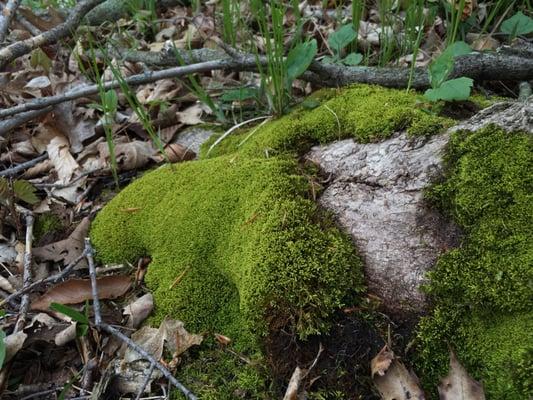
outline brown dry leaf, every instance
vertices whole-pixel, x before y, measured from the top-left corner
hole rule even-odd
[[[485,396],[483,386],[472,378],[458,360],[454,352],[450,350],[450,364],[449,373],[446,377],[442,378],[438,387],[439,397],[440,400],[485,400]]]
[[[386,345],[371,362],[372,376],[374,383],[380,394],[383,400],[424,400],[425,396],[419,385],[417,377],[412,373],[410,373],[401,361],[395,357],[393,352]]]
[[[75,117],[74,102],[70,101],[59,104],[54,107],[54,122],[57,129],[68,138],[71,146],[71,150],[76,154],[82,151],[84,147],[83,142],[94,137],[96,134],[95,125],[96,127],[97,120],[84,119],[83,117]]]
[[[68,238],[45,246],[34,249],[33,254],[35,258],[44,261],[52,261],[56,262],[63,261],[65,265],[69,264],[82,254],[84,247],[84,238],[87,236],[90,224],[90,219],[86,216],[78,225]],[[83,258],[78,265],[80,267],[86,265],[86,262]]]
[[[119,170],[124,171],[139,168],[144,166],[148,163],[155,152],[151,143],[135,140],[131,142],[121,143],[115,145],[115,153]],[[109,166],[109,149],[107,143],[99,143],[97,147],[100,155],[100,161],[103,165],[105,167]]]
[[[31,304],[31,309],[36,310],[47,311],[52,302],[64,304],[75,304],[92,299],[91,282],[89,279],[71,279],[53,287],[43,295]],[[98,294],[100,299],[114,299],[122,296],[131,288],[131,279],[127,276],[106,276],[97,279]]]
[[[125,315],[129,315],[128,326],[135,328],[139,327],[142,322],[149,316],[153,309],[153,297],[151,293],[148,293],[137,299],[125,307],[123,313]]]
[[[389,350],[388,346],[384,346],[381,350],[371,361],[371,375],[373,376],[376,374],[380,376],[384,376],[386,372],[389,368],[391,364],[394,359],[394,353],[390,350]]]
[[[195,125],[203,123],[201,117],[204,111],[204,109],[201,104],[196,104],[191,106],[180,112],[176,113],[180,122],[187,125]]]
[[[64,22],[62,18],[58,14],[54,12],[53,7],[49,7],[47,15],[52,18],[43,19],[39,17],[33,13],[31,9],[26,7],[20,7],[17,11],[21,14],[33,25],[42,31],[48,31],[60,23]]]
[[[174,357],[178,356],[192,346],[202,344],[203,336],[189,333],[185,330],[183,322],[176,320],[168,319],[163,321],[158,329],[147,326],[143,327],[132,335],[132,339],[155,358],[160,359],[163,353],[163,349],[166,348],[173,353]],[[124,363],[131,363],[144,358],[132,349],[128,348],[124,355]]]
[[[177,96],[182,87],[181,86],[178,81],[170,79],[164,79],[155,83],[144,85],[137,91],[137,97],[140,103],[145,104],[155,101],[167,101]]]
[[[177,143],[173,143],[165,147],[165,153],[169,162],[174,163],[191,160],[195,159],[196,155],[193,151],[182,145]],[[158,154],[152,157],[152,159],[157,162],[162,162],[167,160],[161,154]]]
[[[494,38],[490,35],[477,35],[476,39],[473,40],[472,45],[472,49],[478,51],[494,50],[498,48],[500,46],[500,42],[496,39]]]
[[[71,154],[68,139],[64,136],[60,134],[51,139],[50,143],[47,146],[47,150],[50,161],[52,162],[56,171],[58,178],[61,183],[67,183],[72,177],[75,171],[79,170],[79,166]]]
[[[232,342],[231,338],[227,337],[227,336],[216,333],[214,335],[217,342],[225,346],[230,344]]]
[[[283,400],[298,400],[299,390],[301,385],[301,381],[303,376],[303,370],[297,366],[293,372],[290,379],[287,389],[283,398]]]
[[[461,20],[464,21],[472,14],[473,10],[477,8],[477,0],[465,0],[464,5],[464,7],[462,11],[462,15]],[[459,9],[460,2],[458,2],[455,0],[448,0],[448,3],[457,10]]]
[[[23,178],[28,179],[35,178],[35,177],[43,175],[49,172],[53,167],[53,165],[51,161],[47,159],[39,163],[25,171],[23,175]]]
[[[22,349],[28,335],[20,330],[19,332],[9,335],[4,339],[5,341],[6,351],[5,358],[4,362],[6,363],[12,359],[20,349]]]

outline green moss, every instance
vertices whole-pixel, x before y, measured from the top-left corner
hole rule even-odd
[[[238,398],[261,400],[272,398],[276,396],[270,387],[267,372],[264,368],[260,357],[251,357],[245,362],[238,353],[232,353],[212,343],[202,344],[202,349],[184,358],[182,363],[183,367],[178,371],[177,378],[199,398],[203,400],[230,400]],[[174,399],[185,399],[181,393],[175,392]]]
[[[96,218],[91,234],[99,255],[104,260],[131,260],[146,252],[153,258],[147,278],[147,284],[154,294],[158,319],[168,315],[187,321],[190,331],[213,330],[238,337],[247,329],[264,335],[269,323],[287,325],[291,320],[302,336],[324,330],[331,312],[342,305],[346,293],[356,293],[362,287],[360,265],[349,239],[343,235],[325,218],[319,215],[316,205],[306,198],[309,183],[297,174],[297,164],[291,160],[282,158],[261,159],[225,157],[161,168],[136,181],[118,195]],[[182,280],[171,289],[171,285],[183,270],[187,270]],[[132,208],[141,208],[137,213],[126,212]]]
[[[342,91],[326,90],[314,95],[322,104],[311,110],[300,107],[289,115],[270,122],[259,128],[235,133],[226,138],[207,156],[208,144],[203,146],[201,160],[162,168],[147,174],[126,188],[99,213],[92,227],[91,236],[101,261],[133,260],[145,253],[153,258],[145,281],[155,297],[156,313],[153,323],[168,316],[185,321],[189,330],[223,333],[233,339],[237,349],[256,352],[263,336],[271,329],[285,328],[304,336],[327,331],[332,313],[345,303],[355,304],[363,288],[361,265],[350,240],[335,227],[330,217],[323,214],[309,197],[310,185],[297,161],[299,155],[315,144],[351,137],[364,142],[382,140],[403,129],[412,134],[431,135],[451,124],[450,120],[430,115],[417,108],[418,95],[402,91],[360,85]],[[239,378],[242,382],[258,382],[246,373]],[[213,398],[223,398],[224,389],[213,390]]]
[[[232,135],[226,138],[209,153],[210,157],[237,151],[241,154],[265,157],[298,150],[302,154],[312,145],[347,138],[353,138],[360,142],[369,142],[382,140],[391,136],[394,132],[404,129],[411,135],[430,135],[436,133],[453,124],[452,120],[429,114],[418,107],[419,97],[412,93],[375,86],[357,85],[340,91],[328,90],[317,92],[314,97],[323,101],[318,107],[308,110],[300,106],[290,114],[268,123],[249,136],[250,131],[244,130],[239,134]],[[204,157],[206,152],[204,146]]]
[[[439,376],[443,376],[447,362],[447,342],[456,347],[459,357],[476,377],[483,379],[489,399],[525,399],[533,394],[532,382],[522,379],[533,367],[531,358],[527,358],[533,351],[533,206],[533,138],[530,133],[519,132],[509,133],[492,125],[475,133],[457,132],[452,137],[448,153],[449,172],[446,181],[433,187],[428,195],[453,217],[465,231],[465,239],[462,246],[442,256],[430,276],[430,284],[427,289],[437,305],[433,315],[422,322],[419,332],[420,348],[420,365],[429,385],[434,384]]]
[[[60,219],[57,215],[50,213],[45,213],[37,216],[34,226],[33,230],[35,241],[37,244],[45,234],[52,234],[61,230],[63,227],[62,223]]]

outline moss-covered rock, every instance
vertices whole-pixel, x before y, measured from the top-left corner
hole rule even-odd
[[[429,384],[434,384],[437,378],[445,373],[448,343],[457,349],[458,357],[475,376],[483,380],[490,399],[526,399],[533,395],[533,383],[530,377],[533,365],[533,271],[533,137],[530,133],[520,132],[509,133],[492,125],[475,132],[459,131],[452,135],[448,155],[449,172],[446,181],[433,187],[429,195],[460,224],[466,233],[463,245],[441,257],[432,273],[428,291],[437,304],[433,314],[422,322],[419,330],[420,350],[420,368]]]
[[[308,178],[312,173],[299,166],[298,157],[315,144],[351,137],[364,142],[377,141],[391,136],[395,131],[405,129],[411,134],[428,135],[439,132],[451,124],[451,120],[428,114],[417,107],[418,97],[414,93],[369,86],[358,86],[341,91],[327,90],[314,95],[322,102],[316,107],[309,109],[302,105],[285,117],[269,122],[258,129],[236,132],[208,152],[209,144],[204,147],[200,160],[162,168],[147,174],[127,187],[99,213],[92,226],[91,236],[99,258],[105,262],[130,260],[148,253],[153,258],[145,281],[155,297],[156,321],[168,315],[185,321],[190,331],[214,331],[230,336],[240,350],[258,351],[257,344],[269,329],[290,328],[302,337],[327,330],[332,313],[346,302],[355,303],[363,288],[361,263],[349,238],[337,229],[329,216],[320,211],[311,198],[317,188]]]

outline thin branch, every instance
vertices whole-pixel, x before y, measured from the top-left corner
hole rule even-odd
[[[150,381],[152,374],[155,368],[155,364],[151,363],[144,380],[142,384],[137,393],[135,400],[140,400],[147,386]]]
[[[71,12],[65,22],[55,27],[48,31],[34,37],[18,42],[12,44],[0,50],[0,70],[12,61],[21,56],[29,53],[36,48],[49,44],[54,43],[61,39],[70,35],[75,31],[82,21],[83,17],[92,9],[99,4],[106,0],[87,0],[77,4],[75,8]]]
[[[48,107],[41,109],[22,113],[13,118],[6,120],[0,122],[0,136],[3,136],[3,134],[36,118],[50,112],[54,109],[51,107]]]
[[[32,213],[28,213],[25,215],[26,223],[26,231],[25,246],[24,259],[23,282],[23,288],[27,288],[31,285],[32,273],[31,267],[32,261],[32,246],[33,232],[34,218]],[[29,295],[23,295],[20,307],[19,316],[15,325],[14,331],[15,333],[20,331],[24,328],[26,317],[29,307]]]
[[[197,400],[196,396],[172,375],[173,374],[159,362],[149,353],[123,333],[112,326],[102,321],[100,304],[98,296],[96,274],[96,270],[94,262],[94,251],[91,245],[89,238],[85,238],[85,251],[89,268],[89,272],[91,281],[93,302],[94,318],[96,327],[112,335],[126,344],[140,355],[156,367],[170,383],[178,389],[190,400]]]
[[[251,57],[240,63],[227,59],[203,62],[190,65],[171,68],[159,71],[150,71],[145,73],[133,75],[125,79],[126,84],[133,86],[149,83],[164,79],[180,77],[186,75],[220,69],[234,70],[241,70],[255,67],[255,60]],[[40,109],[83,97],[87,97],[98,93],[99,89],[98,85],[83,85],[83,86],[70,90],[62,94],[34,99],[10,108],[0,110],[0,118],[3,118],[27,111]],[[104,90],[119,88],[121,83],[114,80],[103,83]],[[3,136],[6,132],[0,129],[0,136]]]
[[[33,159],[23,163],[21,163],[13,167],[0,171],[0,177],[9,177],[14,176],[20,172],[32,167],[42,161],[43,161],[48,158],[48,155],[49,154],[45,153]]]
[[[11,301],[16,298],[31,292],[44,285],[49,283],[53,284],[57,283],[62,279],[70,274],[74,268],[82,259],[86,257],[85,249],[80,256],[79,256],[60,272],[54,275],[39,280],[34,282],[30,285],[21,289],[16,292],[11,294],[4,299],[0,303],[0,307],[6,303]]]
[[[22,0],[9,0],[6,5],[2,10],[0,14],[0,43],[4,42],[8,31],[9,26],[12,20],[16,13],[16,11],[20,5]]]

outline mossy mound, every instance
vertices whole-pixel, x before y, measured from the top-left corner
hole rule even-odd
[[[431,280],[428,290],[437,305],[433,315],[422,322],[419,330],[420,348],[420,366],[428,384],[434,384],[439,376],[443,376],[447,365],[448,343],[456,349],[459,358],[476,378],[483,379],[489,399],[526,399],[533,395],[533,383],[529,375],[533,369],[533,264],[533,135],[522,132],[509,133],[492,125],[474,133],[461,131],[454,134],[449,144],[448,161],[449,170],[447,180],[433,187],[428,195],[449,212],[465,231],[465,239],[462,246],[442,256],[430,276]]]
[[[257,334],[265,334],[268,324],[293,325],[302,336],[323,331],[330,313],[343,304],[343,298],[348,294],[355,294],[362,289],[361,268],[350,241],[325,218],[321,217],[315,204],[307,198],[309,182],[297,174],[297,164],[292,160],[280,158],[264,159],[241,158],[236,161],[232,155],[158,169],[132,184],[118,195],[96,218],[91,234],[99,255],[104,260],[131,260],[143,254],[151,254],[152,260],[146,282],[154,294],[158,319],[168,315],[186,321],[189,329],[194,331],[209,330],[239,337],[247,328]],[[179,283],[172,284],[186,270]]]
[[[343,90],[325,89],[315,93],[290,114],[270,122],[259,128],[246,131],[228,137],[208,153],[210,157],[237,151],[240,155],[264,157],[273,156],[283,153],[305,153],[312,145],[328,143],[340,139],[352,138],[362,143],[378,141],[388,138],[394,133],[405,129],[411,135],[430,135],[440,132],[445,128],[453,125],[453,120],[432,115],[419,107],[420,98],[414,93],[368,85],[358,85]],[[202,156],[207,156],[206,145]]]
[[[270,122],[257,129],[242,130],[225,139],[207,155],[208,144],[204,146],[200,160],[162,168],[147,174],[127,187],[99,213],[92,226],[91,235],[99,259],[106,262],[131,261],[147,253],[153,258],[145,281],[155,297],[156,312],[154,323],[168,316],[183,320],[190,331],[206,331],[222,333],[232,338],[238,350],[258,352],[258,343],[270,329],[287,329],[303,337],[327,331],[332,313],[345,303],[356,304],[363,287],[362,267],[350,239],[336,228],[330,217],[319,210],[311,198],[317,190],[309,178],[314,172],[302,169],[297,158],[315,144],[351,137],[363,142],[383,140],[402,128],[413,134],[429,136],[452,124],[451,120],[431,115],[417,108],[418,96],[412,93],[369,86],[356,86],[342,91],[328,90],[314,94],[320,104],[311,108],[302,104],[289,115]],[[231,371],[228,376],[237,376],[239,371]]]

